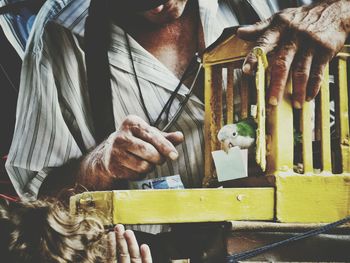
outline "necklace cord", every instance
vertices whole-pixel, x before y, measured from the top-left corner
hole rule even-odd
[[[137,74],[133,56],[130,43],[129,37],[126,31],[124,31],[127,47],[132,66],[136,84],[138,89],[142,107],[149,122],[153,126],[157,127],[160,123],[164,114],[166,115],[165,119],[167,123],[163,130],[168,129],[176,121],[172,120],[169,123],[169,116],[171,107],[177,95],[185,80],[192,75],[196,73],[195,77],[192,83],[188,93],[185,98],[180,104],[180,108],[174,115],[177,119],[188,101],[189,97],[191,96],[198,76],[201,69],[201,65],[198,53],[192,58],[190,62],[182,76],[178,84],[165,104],[162,110],[153,124],[151,118],[147,109],[144,99],[142,91]],[[197,68],[193,67],[198,64]]]
[[[132,53],[130,42],[128,34],[124,31],[125,38],[127,43],[128,51],[132,66],[135,79],[139,93],[140,98],[142,107],[149,122],[151,125],[151,118],[147,109],[142,92],[138,77],[136,71],[135,65]]]

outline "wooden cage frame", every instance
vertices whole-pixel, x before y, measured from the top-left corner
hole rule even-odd
[[[321,111],[319,128],[323,168],[321,173],[315,174],[313,170],[312,157],[311,110],[310,103],[306,102],[301,111],[301,119],[304,171],[301,175],[293,171],[293,119],[293,110],[291,100],[292,84],[288,82],[287,92],[278,106],[271,108],[265,105],[265,79],[267,62],[265,54],[259,49],[254,50],[258,60],[258,69],[255,77],[258,107],[256,118],[258,123],[256,160],[266,172],[266,176],[273,178],[274,185],[266,187],[215,189],[157,190],[128,190],[84,193],[71,198],[70,204],[72,213],[79,212],[80,208],[86,206],[93,206],[106,214],[105,223],[110,224],[122,223],[127,224],[142,224],[244,220],[266,220],[287,223],[325,223],[338,220],[350,214],[350,173],[349,114],[347,60],[350,55],[350,47],[345,47],[335,58],[338,64],[339,92],[338,109],[340,113],[340,146],[342,158],[342,174],[332,174],[329,114],[328,68],[320,91],[320,107]],[[206,140],[204,186],[208,186],[213,179],[213,165],[211,151],[221,148],[216,136],[223,124],[221,82],[217,75],[218,66],[237,62],[241,63],[253,46],[251,42],[245,42],[227,30],[219,40],[209,47],[203,56],[203,63],[205,71],[205,142]],[[233,103],[227,103],[227,123],[233,123]],[[233,101],[233,89],[227,89],[227,101]],[[228,78],[227,83],[232,86],[232,79]]]

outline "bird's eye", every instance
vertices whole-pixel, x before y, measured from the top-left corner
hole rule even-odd
[[[232,134],[234,138],[235,137],[237,136],[237,132],[233,132]]]

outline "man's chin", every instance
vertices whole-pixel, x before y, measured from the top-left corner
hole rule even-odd
[[[159,12],[158,12],[156,8],[147,12],[144,14],[144,18],[148,20],[150,22],[155,24],[159,24],[170,23],[176,20],[181,17],[184,11],[186,1],[182,2],[185,3],[182,5],[162,5]]]
[[[153,14],[151,13],[146,15],[145,18],[147,20],[152,23],[157,24],[163,24],[170,23],[176,20],[180,17],[181,17],[182,14],[183,13],[176,10],[172,11],[168,11],[163,13],[164,12],[157,14]]]

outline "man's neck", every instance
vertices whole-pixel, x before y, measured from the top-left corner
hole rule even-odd
[[[199,16],[198,4],[197,1],[189,1],[181,17],[170,23],[159,25],[152,24],[142,19],[138,18],[130,24],[130,18],[128,18],[129,23],[120,21],[122,27],[143,47],[154,56],[179,78],[181,77],[189,62],[196,52],[201,51],[204,47],[204,41],[202,29]]]

